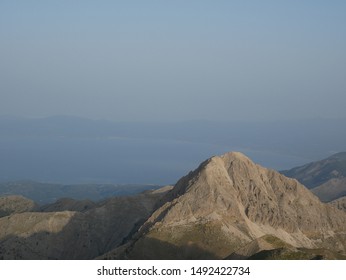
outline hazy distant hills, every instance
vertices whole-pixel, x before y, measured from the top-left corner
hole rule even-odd
[[[313,120],[258,122],[187,121],[183,122],[114,122],[62,116],[44,118],[30,119],[21,118],[0,117],[0,181],[28,180],[69,184],[76,183],[95,183],[104,182],[120,184],[172,184],[206,158],[216,154],[222,154],[230,150],[237,150],[245,153],[262,165],[279,170],[286,169],[323,158],[337,151],[346,150],[346,130],[341,130],[346,120]]]
[[[346,195],[346,152],[342,152],[333,155],[323,160],[312,162],[308,164],[285,171],[282,171],[283,174],[289,177],[295,178],[310,189],[314,193],[323,201],[331,201],[337,199]]]
[[[325,159],[307,164],[302,166],[293,168],[289,170],[280,172],[285,175],[296,178],[298,180],[303,184],[309,188],[314,188],[323,184],[327,182],[332,179],[338,179],[346,177],[346,152],[342,152],[333,155]]]
[[[78,200],[91,200],[95,202],[114,196],[122,196],[135,194],[147,190],[151,190],[159,188],[159,186],[151,185],[136,185],[130,184],[126,185],[104,184],[79,184],[69,185],[45,183],[30,181],[16,181],[14,182],[10,182],[0,183],[0,196],[16,195],[20,195],[30,199],[41,205],[54,202],[59,199],[64,198],[68,198]]]

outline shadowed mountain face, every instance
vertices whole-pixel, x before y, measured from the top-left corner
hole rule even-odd
[[[341,152],[343,153],[339,153],[320,161],[310,163],[305,165],[281,172],[283,174],[286,176],[297,179],[300,182],[312,190],[312,192],[318,196],[322,201],[328,202],[346,195],[346,152]]]
[[[46,212],[51,212],[70,211],[84,212],[96,207],[97,207],[97,203],[93,202],[89,200],[76,200],[69,198],[62,198],[60,199],[59,199],[55,202],[51,204],[41,206],[39,211]]]
[[[197,169],[178,181],[173,190],[166,194],[162,202],[162,206],[155,211],[142,227],[130,244],[106,257],[137,259],[162,259],[169,258],[184,259],[195,258],[196,247],[203,253],[198,258],[213,258],[222,259],[254,240],[266,235],[271,235],[294,247],[317,248],[321,247],[345,253],[346,214],[332,207],[322,203],[310,191],[293,179],[287,178],[275,171],[266,169],[254,163],[245,156],[239,153],[229,153],[219,157],[214,157],[204,162]],[[163,246],[152,246],[152,244],[160,244]],[[180,248],[192,248],[184,251]]]
[[[164,194],[164,190],[148,192],[130,197],[115,197],[96,204],[85,201],[78,202],[68,199],[61,200],[44,208],[44,212],[29,212],[12,215],[0,218],[0,259],[92,259],[117,247],[145,221],[153,211],[155,203]],[[67,209],[75,211],[65,211]]]
[[[285,242],[274,236],[270,235],[266,235],[254,240],[230,255],[225,259],[240,260],[238,259],[269,260],[302,260],[323,259],[336,260],[340,259],[345,260],[346,256],[337,253],[323,248],[313,249],[301,248],[297,248]]]

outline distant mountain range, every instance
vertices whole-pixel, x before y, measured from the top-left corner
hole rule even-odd
[[[174,186],[146,192],[132,196],[107,199],[101,202],[81,201],[62,199],[48,205],[38,206],[22,197],[9,197],[0,204],[6,216],[0,218],[0,258],[7,259],[202,259],[346,259],[346,213],[331,204],[322,203],[318,198],[296,180],[254,163],[246,156],[236,151],[207,159],[196,169],[180,179]],[[8,207],[9,202],[12,205],[20,205],[20,199],[26,207]]]
[[[146,190],[154,190],[160,187],[156,185],[139,185],[129,184],[125,185],[107,184],[75,184],[71,185],[47,183],[28,181],[15,181],[9,182],[0,183],[0,196],[16,195],[20,195],[30,199],[41,205],[55,202],[57,200],[63,198],[69,198],[77,200],[91,200],[95,202],[114,196],[127,196],[142,192]]]
[[[314,162],[285,171],[280,172],[289,177],[295,178],[307,187],[323,201],[327,202],[346,196],[346,152],[342,152],[333,155],[323,160],[318,161]]]

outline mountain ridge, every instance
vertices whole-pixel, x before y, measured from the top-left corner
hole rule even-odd
[[[167,189],[161,192],[155,191],[143,193],[127,197],[114,197],[92,204],[68,199],[64,199],[33,212],[13,213],[0,219],[0,259],[93,259],[100,255],[121,245],[124,240],[146,220],[153,210],[156,202],[164,193]]]
[[[194,259],[255,258],[273,258],[277,259],[294,258],[310,259],[317,258],[342,258],[346,253],[346,213],[334,206],[323,203],[304,186],[295,179],[288,178],[274,170],[262,167],[240,152],[230,152],[219,156],[214,156],[204,161],[195,169],[179,180],[174,187],[169,186],[156,190],[146,191],[135,196],[110,198],[100,202],[78,201],[71,199],[61,199],[34,212],[12,213],[0,219],[0,258],[11,259]]]
[[[281,171],[281,173],[288,177],[295,178],[310,189],[316,195],[323,201],[328,202],[339,198],[346,195],[346,152],[340,152],[324,159],[293,168],[289,170]]]
[[[287,178],[273,170],[266,169],[254,163],[242,153],[230,153],[213,157],[203,162],[198,168],[179,180],[173,189],[162,198],[162,206],[158,208],[144,224],[126,249],[112,257],[119,258],[139,259],[156,258],[198,258],[224,258],[246,244],[264,235],[272,235],[295,247],[315,248],[319,246],[330,248],[337,251],[345,252],[346,215],[340,211],[323,203],[296,180]],[[147,253],[155,245],[168,249],[161,249],[156,252]],[[188,248],[184,253],[180,248]],[[213,241],[218,240],[217,245]]]

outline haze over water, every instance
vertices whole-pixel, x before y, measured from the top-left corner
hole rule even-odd
[[[184,137],[189,128],[173,130],[179,135],[161,138],[159,133],[150,139],[140,139],[139,135],[125,139],[115,132],[112,139],[58,139],[54,137],[12,138],[2,131],[0,136],[3,180],[17,178],[64,181],[100,181],[172,183],[201,161],[213,155],[237,148],[267,166],[279,169],[287,168],[346,149],[340,142],[346,142],[343,134],[337,135],[346,117],[346,78],[346,3],[342,1],[178,1],[22,1],[3,0],[0,4],[0,115],[29,118],[35,117],[70,116],[119,122],[166,123],[187,123],[194,119],[202,122],[214,121],[216,128],[222,122],[254,123],[258,121],[266,123],[275,122],[272,130],[263,130],[254,125],[234,131],[222,125],[222,133],[210,134],[210,138],[219,137],[218,141],[189,141]],[[287,121],[295,126],[301,122],[310,122],[315,126],[310,132],[302,126],[292,131],[292,136],[278,137],[283,133],[278,127],[287,125]],[[319,122],[324,123],[320,128],[326,133],[317,134]],[[264,147],[261,142],[271,143]]]

